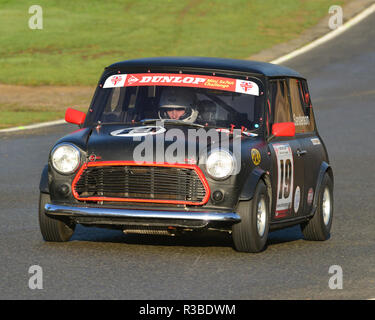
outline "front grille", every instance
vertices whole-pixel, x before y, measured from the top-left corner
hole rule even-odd
[[[72,187],[74,196],[81,201],[123,201],[146,202],[164,203],[191,204],[197,205],[204,204],[207,200],[209,191],[203,175],[198,167],[190,165],[144,165],[116,164],[90,163],[83,166],[78,173],[73,183]]]

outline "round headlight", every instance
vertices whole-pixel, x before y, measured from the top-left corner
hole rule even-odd
[[[214,178],[218,179],[222,179],[226,178],[231,175],[234,169],[235,162],[233,156],[227,151],[221,150],[213,151],[208,157],[206,163],[206,167],[208,174]]]
[[[78,167],[80,163],[80,152],[78,148],[70,144],[63,144],[56,146],[53,150],[51,154],[51,161],[54,168],[59,172],[65,174],[69,174],[74,172]]]

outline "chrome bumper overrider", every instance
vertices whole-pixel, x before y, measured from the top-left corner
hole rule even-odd
[[[198,221],[205,222],[205,224],[211,223],[221,223],[232,224],[240,222],[241,220],[238,214],[229,212],[222,213],[214,212],[173,211],[163,211],[143,210],[129,209],[107,208],[84,207],[49,204],[45,204],[45,214],[52,216],[69,216],[75,218],[97,218],[102,220],[105,219],[120,219],[125,221],[142,220],[153,221],[153,220],[169,222],[170,221],[177,221],[182,220],[186,222],[191,221]]]

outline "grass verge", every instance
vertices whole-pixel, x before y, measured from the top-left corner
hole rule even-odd
[[[3,128],[59,119],[63,117],[66,107],[76,106],[81,110],[86,111],[92,96],[94,87],[104,67],[114,62],[134,58],[154,56],[206,56],[236,58],[246,58],[262,50],[294,38],[306,29],[314,25],[327,14],[330,5],[343,5],[350,0],[210,0],[124,0],[103,1],[99,0],[66,1],[52,0],[38,0],[37,4],[43,9],[43,30],[33,30],[29,28],[29,19],[33,16],[28,11],[32,3],[28,0],[20,0],[14,1],[0,0],[0,84],[0,110],[2,114],[0,121],[0,128]]]
[[[38,4],[43,10],[43,30],[31,30],[28,23],[32,15],[27,12],[31,4],[29,0],[6,1],[0,0],[0,71],[0,83],[31,85],[95,85],[104,67],[114,62],[132,58],[155,56],[213,56],[233,58],[245,58],[261,50],[294,38],[307,28],[317,23],[323,16],[327,15],[330,6],[344,4],[347,0],[215,0],[132,0],[120,1],[84,0],[78,1],[38,0]]]
[[[11,127],[16,127],[31,124],[44,122],[62,119],[64,118],[64,112],[62,111],[57,112],[39,111],[30,111],[27,110],[23,111],[2,111],[2,120],[0,124],[0,129],[3,129]]]

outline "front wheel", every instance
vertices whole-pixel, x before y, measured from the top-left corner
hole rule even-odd
[[[330,232],[332,224],[333,214],[333,184],[332,180],[328,174],[325,174],[322,183],[318,196],[318,204],[317,209],[312,219],[307,222],[301,224],[301,230],[306,240],[318,241],[322,241],[327,240],[330,236]]]
[[[39,209],[39,224],[42,235],[45,241],[62,242],[69,241],[74,232],[75,228],[75,223],[66,223],[60,220],[54,219],[47,216],[44,209],[45,205],[50,202],[50,198],[49,194],[41,193],[40,192]]]
[[[249,201],[240,201],[237,208],[237,212],[241,218],[241,222],[232,226],[232,235],[235,249],[238,251],[243,252],[255,253],[263,251],[265,248],[268,236],[269,228],[269,199],[266,186],[263,182],[258,182],[253,199]]]

